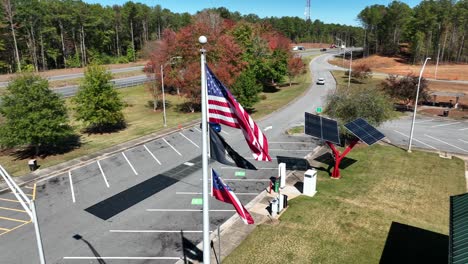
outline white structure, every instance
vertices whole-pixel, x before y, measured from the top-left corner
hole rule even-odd
[[[278,175],[280,178],[280,188],[284,188],[286,183],[286,164],[284,163],[280,163],[278,166]]]
[[[303,194],[311,197],[315,195],[316,193],[316,187],[317,175],[317,171],[314,169],[310,169],[306,171],[304,175],[303,190]]]
[[[278,198],[276,199],[279,199],[278,212],[280,213],[284,208],[284,195],[280,194]]]
[[[276,217],[278,213],[278,201],[279,203],[278,199],[274,198],[276,199],[273,199],[270,203],[271,209],[271,213],[272,217]]]

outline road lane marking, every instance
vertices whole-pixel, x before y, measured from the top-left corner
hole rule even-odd
[[[172,148],[175,152],[181,156],[183,155],[174,148],[176,147],[174,147],[170,144],[168,142],[165,138],[163,138],[164,142]]]
[[[468,144],[468,141],[462,140],[463,139],[458,139],[458,140],[463,142],[467,144]]]
[[[36,199],[36,195],[37,191],[36,193],[37,186],[37,183],[34,183],[33,192],[33,196],[32,200],[34,201]]]
[[[13,202],[20,203],[19,201],[10,199],[2,198],[0,198],[0,202],[1,201]]]
[[[187,137],[183,134],[180,132],[178,133],[194,145],[198,148],[201,148],[199,146]]]
[[[201,212],[204,210],[200,209],[146,209],[146,211],[151,212]],[[220,209],[211,209],[208,211],[213,212],[235,212],[235,210],[229,209],[224,210]]]
[[[184,162],[183,164],[187,166],[193,166],[196,164],[189,162]]]
[[[108,188],[110,187],[104,172],[98,159],[97,163],[102,175],[104,180],[107,187]]]
[[[229,135],[229,133],[223,130],[220,132],[223,133],[227,135]]]
[[[181,260],[184,258],[178,257],[98,257],[95,256],[91,257],[63,257],[63,259],[68,260]]]
[[[270,142],[268,143],[275,144],[312,144],[312,142]]]
[[[267,126],[269,127],[264,128],[264,131],[267,131],[273,128],[272,126]]]
[[[0,231],[9,231],[12,229],[1,228],[0,226]]]
[[[109,230],[109,232],[116,233],[179,233],[180,235],[181,231],[183,233],[201,233],[204,231],[200,230]],[[209,232],[214,232],[212,231],[211,231]]]
[[[269,182],[272,180],[268,179],[238,179],[240,178],[234,179],[227,179],[229,178],[225,179],[223,177],[223,181],[238,181],[255,182]],[[198,179],[201,181],[204,179]]]
[[[413,137],[413,140],[417,142],[435,150],[439,150],[438,149],[432,146],[417,139]],[[409,138],[409,136],[396,130],[393,130],[394,132],[399,133],[399,134]]]
[[[5,207],[0,207],[0,209],[5,210],[18,212],[27,213],[25,212],[27,211],[18,209]]]
[[[144,147],[147,151],[160,166],[161,164],[161,163],[152,152],[148,149],[146,145],[143,145]]]
[[[123,156],[127,162],[129,164],[135,175],[138,175],[137,171],[135,169],[127,157],[124,152],[121,152]]]
[[[33,187],[25,186],[25,188],[30,189],[35,189]]]
[[[176,194],[181,195],[200,195],[203,193],[199,192],[176,192]],[[239,195],[257,195],[260,193],[237,193],[237,192],[234,194]]]
[[[71,171],[69,171],[69,177],[71,191],[73,204],[74,202],[75,204],[75,197],[73,184],[72,180]]]
[[[446,126],[453,125],[461,123],[462,122],[455,122],[451,123],[443,124],[431,126],[431,128],[438,127]]]
[[[28,221],[23,220],[19,219],[16,219],[5,217],[0,216],[0,219],[6,220],[10,221],[23,223],[27,223]]]
[[[449,143],[436,138],[426,134],[424,134],[425,136],[433,139],[448,145],[452,147],[456,148],[465,152],[468,152],[468,150],[466,150],[464,149]]]
[[[257,168],[257,170],[275,170],[279,168],[275,167],[273,168]],[[220,167],[220,169],[233,169],[237,170],[240,168],[236,167]]]
[[[460,131],[468,130],[468,128],[463,128],[461,129],[457,129]]]
[[[31,223],[31,221],[32,220],[28,221],[17,226],[13,228],[8,231],[1,233],[0,236],[4,235],[17,229],[27,224]]]
[[[293,151],[300,152],[312,152],[312,150],[297,150],[281,149],[270,149],[270,151],[288,151],[295,152]]]
[[[201,130],[197,129],[199,128],[194,127],[195,130],[201,133]]]
[[[417,124],[433,121],[435,119],[430,119],[428,120],[418,121],[414,123]]]

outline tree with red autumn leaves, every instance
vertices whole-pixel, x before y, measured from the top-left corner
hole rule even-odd
[[[306,70],[305,65],[301,58],[299,57],[293,57],[289,59],[288,64],[288,68],[287,73],[289,80],[289,86],[293,85],[292,84],[292,78],[296,76],[305,72]]]
[[[228,87],[233,87],[233,93],[241,104],[251,105],[259,100],[258,94],[261,90],[262,85],[270,85],[280,81],[288,72],[288,61],[291,57],[289,50],[289,40],[266,24],[253,24],[245,22],[236,23],[230,20],[223,19],[216,13],[205,11],[194,16],[193,23],[177,31],[165,30],[162,38],[151,55],[146,67],[146,72],[155,76],[157,84],[161,81],[160,70],[162,64],[164,69],[164,83],[167,87],[177,91],[187,99],[188,112],[198,110],[200,103],[200,51],[201,45],[197,43],[199,36],[203,35],[207,37],[208,41],[203,48],[207,50],[206,57],[207,63],[219,79]]]

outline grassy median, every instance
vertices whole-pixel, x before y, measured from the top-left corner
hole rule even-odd
[[[396,222],[448,235],[449,219],[449,196],[466,192],[463,161],[457,158],[451,160],[443,159],[435,154],[415,151],[411,154],[398,148],[376,145],[369,147],[357,147],[346,156],[358,162],[341,171],[342,179],[333,181],[325,171],[319,171],[316,196],[310,198],[301,196],[289,202],[289,208],[280,218],[279,224],[273,225],[266,223],[258,226],[250,236],[222,263],[346,263],[379,263],[391,223]]]

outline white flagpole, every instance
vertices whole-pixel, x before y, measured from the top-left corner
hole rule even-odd
[[[207,134],[208,130],[207,123],[207,104],[206,106],[207,98],[207,84],[205,66],[205,54],[206,50],[202,46],[201,53],[201,96],[202,118],[202,151],[203,193],[203,264],[210,264],[211,256],[210,242],[209,231],[210,222],[209,215],[209,208],[208,167],[208,157]],[[200,44],[206,44],[207,40],[206,36],[200,36],[199,39]]]

